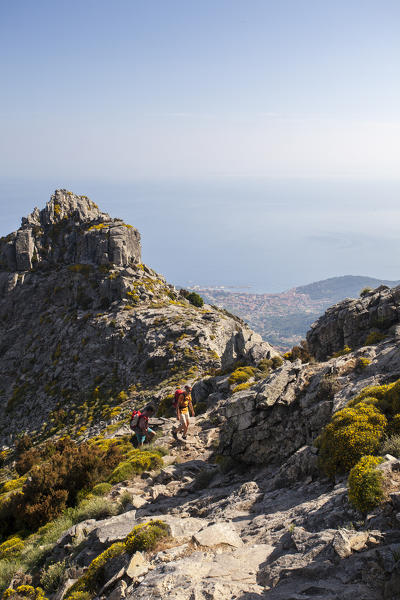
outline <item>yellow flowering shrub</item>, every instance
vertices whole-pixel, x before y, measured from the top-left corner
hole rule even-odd
[[[255,370],[253,367],[239,367],[231,374],[227,382],[231,385],[243,383],[247,381],[254,376]]]
[[[24,548],[24,543],[22,539],[18,536],[14,536],[3,542],[0,546],[0,560],[7,559],[13,559],[21,553]]]
[[[366,513],[379,504],[384,499],[383,485],[382,487],[383,474],[375,468],[383,459],[378,457],[367,455],[361,458],[351,470],[348,480],[349,492],[349,500],[354,507],[362,513]]]
[[[27,476],[23,476],[16,479],[12,479],[5,482],[1,490],[2,493],[9,492],[17,489],[22,488],[27,478]]]
[[[331,477],[337,472],[345,472],[351,469],[363,455],[377,453],[387,424],[385,416],[374,406],[362,402],[354,407],[347,407],[337,412],[332,418],[331,422],[325,427],[315,444],[319,449],[319,456],[320,466],[327,475]]]
[[[137,551],[147,551],[152,550],[161,539],[168,537],[169,533],[169,528],[163,521],[155,520],[142,524],[136,525],[127,537],[125,543],[127,551],[132,554]]]
[[[352,349],[347,345],[345,345],[343,349],[333,354],[333,358],[337,358],[345,355],[351,353]]]
[[[375,398],[378,400],[377,405],[378,408],[387,414],[393,414],[400,413],[400,379],[392,383],[375,386],[369,386],[365,388],[353,399],[349,402],[348,406],[356,406],[360,401],[364,402],[366,398]]]
[[[97,587],[103,583],[104,571],[105,565],[114,557],[119,556],[125,552],[125,542],[116,542],[92,561],[87,570],[74,584],[67,593],[65,600],[71,600],[77,592],[85,592],[90,594],[90,597],[92,597],[91,593],[95,594]]]
[[[20,598],[27,598],[31,600],[48,600],[45,598],[43,589],[39,587],[35,588],[29,585],[21,585],[15,590],[11,588],[6,589],[3,593],[2,600],[14,599],[18,600]]]

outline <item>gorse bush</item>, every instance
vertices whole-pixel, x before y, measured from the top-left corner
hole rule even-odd
[[[282,357],[292,362],[298,359],[300,359],[302,363],[307,363],[313,360],[313,358],[309,350],[308,344],[306,340],[301,340],[299,345],[293,346],[291,350],[287,352]]]
[[[168,537],[169,533],[169,528],[165,523],[159,520],[156,520],[135,526],[126,539],[125,546],[128,552],[132,554],[137,551],[149,551],[155,548],[156,544],[162,539]]]
[[[382,482],[383,482],[383,474],[375,468],[383,461],[381,457],[370,456],[366,455],[361,458],[351,470],[348,480],[349,492],[349,500],[354,507],[362,513],[366,513],[375,507],[383,500],[384,494]]]
[[[350,401],[349,406],[355,406],[361,402],[365,402],[365,398],[374,398],[376,401],[376,406],[389,417],[393,417],[400,412],[400,379],[392,383],[375,386],[370,386],[363,389],[355,398]]]
[[[0,560],[7,559],[7,560],[17,558],[15,557],[19,556],[24,548],[24,542],[19,536],[15,536],[10,538],[1,544],[0,545]]]
[[[228,384],[233,385],[243,383],[247,381],[254,376],[255,372],[255,368],[248,366],[246,367],[240,367],[233,371],[228,380]]]
[[[315,443],[319,450],[319,457],[320,465],[326,474],[332,477],[338,472],[345,472],[352,468],[363,455],[377,453],[388,421],[385,417],[376,407],[361,402],[354,407],[347,407],[337,412],[318,438]]]
[[[351,353],[352,349],[347,345],[345,345],[343,349],[338,351],[333,354],[333,358],[337,358],[348,354]]]
[[[42,588],[35,588],[29,585],[21,585],[15,590],[11,588],[6,589],[3,594],[2,600],[18,600],[26,598],[32,600],[47,600],[44,595],[44,592]]]

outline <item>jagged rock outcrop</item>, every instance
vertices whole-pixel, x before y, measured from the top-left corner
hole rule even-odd
[[[23,218],[21,228],[0,241],[0,267],[9,271],[29,271],[33,269],[42,269],[54,264],[83,264],[104,265],[113,264],[117,266],[126,267],[141,262],[140,234],[136,229],[119,219],[112,219],[108,214],[101,212],[95,203],[85,196],[78,196],[66,190],[57,190],[41,212],[36,208],[27,218]]]
[[[206,370],[223,368],[237,360],[254,362],[278,353],[239,320],[209,306],[195,307],[161,276],[140,262],[140,236],[137,230],[101,212],[90,199],[58,189],[42,212],[37,209],[23,221],[21,229],[1,241],[0,248],[1,263],[0,278],[0,434],[3,441],[15,432],[76,427],[80,423],[86,427],[104,419],[107,409],[139,396],[141,403],[148,393],[161,399],[183,380],[193,380]]]
[[[400,323],[400,286],[393,288],[381,286],[357,299],[347,299],[329,308],[312,326],[307,335],[307,340],[310,351],[318,360],[325,360],[330,356],[348,346],[352,349],[364,346],[369,334],[374,333],[384,335],[390,333],[390,328]]]

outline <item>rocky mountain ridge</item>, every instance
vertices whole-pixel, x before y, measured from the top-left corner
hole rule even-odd
[[[90,339],[81,346],[79,377],[82,383],[95,368],[107,369],[106,362],[96,363],[95,351],[110,343],[116,364],[128,364],[126,375],[119,368],[117,392],[134,372],[141,397],[148,392],[160,401],[175,382],[166,378],[165,360],[189,358],[177,374],[181,377],[197,366],[193,392],[194,403],[206,412],[192,421],[187,441],[171,437],[174,418],[165,414],[153,422],[159,433],[151,451],[164,448],[163,466],[136,476],[129,474],[106,486],[107,501],[114,502],[128,494],[129,501],[116,516],[86,519],[65,528],[52,542],[42,546],[40,565],[30,570],[23,561],[9,568],[7,598],[26,597],[25,585],[33,598],[40,584],[46,584],[46,595],[52,600],[147,600],[161,598],[168,600],[318,600],[400,600],[400,458],[385,454],[379,467],[385,486],[385,493],[371,510],[360,512],[349,500],[346,471],[329,478],[322,469],[317,439],[341,408],[352,406],[363,391],[367,402],[362,409],[372,415],[385,394],[391,392],[390,401],[398,401],[400,376],[398,289],[379,288],[359,299],[339,303],[322,316],[309,333],[308,344],[315,357],[307,363],[283,361],[239,321],[210,307],[196,308],[186,302],[154,272],[140,264],[109,270],[118,273],[105,317],[85,317],[91,305],[77,312],[77,319],[63,329],[63,318],[46,324],[45,335],[62,334],[63,341],[84,331]],[[123,409],[112,418],[100,422],[77,437],[78,443],[94,435],[102,445],[127,439],[129,430]],[[169,534],[156,544],[131,547],[132,536],[161,521]],[[103,280],[94,267],[78,274],[80,285],[95,290],[90,301],[97,305]],[[75,377],[67,357],[73,350],[64,343],[46,368],[67,370],[69,379]],[[53,320],[63,307],[75,307],[76,297],[64,290],[57,305],[50,297],[49,317]],[[143,289],[141,302],[125,311],[128,300],[125,290],[131,291],[136,281]],[[132,347],[129,336],[133,321],[143,345],[131,363]],[[19,307],[28,304],[29,285],[24,283],[27,296],[12,295]],[[61,270],[50,274],[50,286],[61,272],[69,282],[69,272]],[[134,390],[124,402],[132,406],[138,398]],[[397,417],[386,410],[394,427]],[[28,406],[28,394],[18,406]],[[5,352],[9,365],[16,358]],[[188,320],[184,330],[178,316]],[[210,366],[226,367],[206,373]],[[33,350],[34,365],[39,359],[38,352]],[[208,353],[198,351],[199,340]],[[0,575],[7,559],[0,559]],[[106,320],[101,330],[96,318]],[[44,279],[36,292],[41,297]],[[29,486],[14,479],[14,486]],[[44,537],[51,526],[50,522],[43,529]],[[60,435],[66,430],[61,428],[52,435]],[[247,362],[235,365],[237,357]],[[112,330],[118,340],[108,338]],[[149,277],[153,288],[145,287]],[[211,360],[210,350],[219,356]],[[365,430],[374,435],[374,427]],[[44,377],[43,368],[36,375]]]
[[[51,429],[56,432],[67,418],[67,427],[89,426],[105,419],[103,414],[114,407],[114,413],[131,398],[163,397],[183,380],[195,380],[200,374],[212,369],[224,368],[238,360],[255,362],[278,353],[240,321],[208,306],[195,307],[161,276],[141,262],[140,236],[136,229],[101,212],[92,200],[58,189],[42,211],[36,210],[24,220],[20,229],[1,240],[0,303],[0,435],[2,440],[21,430],[47,435]]]

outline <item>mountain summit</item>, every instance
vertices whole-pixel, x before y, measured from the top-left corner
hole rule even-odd
[[[119,219],[113,219],[107,214],[100,211],[97,205],[85,196],[78,196],[66,190],[56,190],[44,209],[40,211],[36,208],[27,218],[23,218],[20,229],[1,240],[0,251],[1,267],[13,271],[27,271],[52,264],[87,263],[97,265],[113,264],[126,267],[132,264],[140,263],[141,258],[140,235],[136,229]]]

